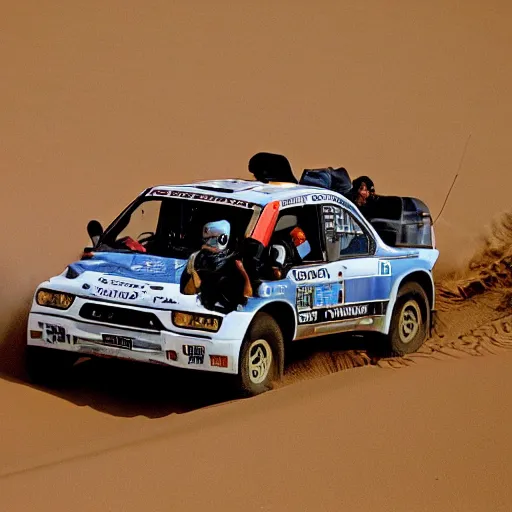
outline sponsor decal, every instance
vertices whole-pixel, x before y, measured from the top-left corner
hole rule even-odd
[[[342,283],[333,283],[331,284],[326,284],[315,287],[314,298],[314,308],[331,306],[339,304],[343,302],[343,288]]]
[[[200,345],[183,345],[183,352],[185,356],[188,356],[188,364],[204,364],[205,347]]]
[[[281,207],[285,207],[287,206],[299,204],[303,204],[307,202],[308,196],[306,195],[302,195],[304,196],[299,196],[292,198],[284,200],[281,200]]]
[[[252,203],[245,201],[233,198],[216,196],[208,194],[171,190],[153,189],[149,195],[158,196],[177,197],[179,198],[196,200],[208,202],[219,203],[248,208],[252,207]]]
[[[286,290],[287,286],[282,284],[278,284],[262,283],[258,289],[258,296],[262,297],[279,296],[285,295]]]
[[[131,283],[126,281],[103,277],[99,277],[98,281],[102,286],[94,286],[93,295],[102,297],[126,300],[136,300],[142,295],[147,294],[147,287],[143,284]]]
[[[339,204],[344,205],[346,204],[346,201],[345,201],[339,197],[333,194],[313,194],[310,199],[314,202],[323,202],[328,201],[335,202]]]
[[[60,325],[38,322],[39,327],[43,330],[43,338],[46,343],[53,344],[76,344],[77,338],[76,336],[73,336],[67,333],[66,329]]]
[[[299,324],[310,324],[360,318],[376,315],[383,315],[386,313],[387,305],[387,301],[382,302],[378,302],[344,305],[333,307],[329,307],[311,311],[299,313]]]
[[[131,266],[131,270],[135,272],[146,272],[159,274],[166,273],[166,267],[165,263],[161,261],[148,260],[143,263]]]
[[[166,304],[178,304],[178,302],[171,297],[157,296],[153,298],[153,303]]]
[[[388,261],[384,260],[380,260],[379,263],[379,275],[384,276],[391,276],[391,263]]]
[[[318,193],[316,194],[311,194],[303,195],[283,200],[280,201],[282,207],[294,205],[303,204],[310,202],[316,203],[321,202],[333,202],[345,206],[350,207],[350,203],[346,200],[331,193]]]
[[[361,304],[363,305],[343,306],[325,310],[325,315],[327,320],[334,320],[338,319],[359,317],[368,315],[369,309],[369,304]]]
[[[93,295],[101,297],[120,299],[127,300],[136,300],[139,296],[139,292],[135,291],[126,291],[95,286],[94,288]]]
[[[319,267],[321,268],[303,269],[294,269],[292,272],[294,279],[299,282],[304,281],[309,281],[329,279],[330,275],[326,267]]]
[[[101,277],[97,280],[102,284],[115,286],[127,288],[139,289],[143,289],[147,286],[134,283],[131,283],[114,279],[108,279],[104,277]]]
[[[319,319],[318,311],[311,311],[309,312],[305,312],[299,313],[298,318],[298,323],[301,324],[305,324],[318,323],[318,317]]]
[[[298,286],[296,294],[296,305],[298,310],[305,309],[312,309],[313,305],[314,286]]]
[[[339,282],[337,283],[332,283],[315,286],[298,286],[296,294],[296,305],[298,310],[310,309],[314,309],[342,304],[344,301],[344,291],[343,282]]]

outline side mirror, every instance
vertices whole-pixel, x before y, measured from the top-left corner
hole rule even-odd
[[[88,223],[87,228],[87,230],[88,234],[91,239],[94,248],[97,244],[100,237],[103,233],[103,228],[100,222],[96,220],[92,220]]]

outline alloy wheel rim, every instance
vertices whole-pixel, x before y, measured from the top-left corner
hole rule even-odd
[[[399,334],[401,342],[408,345],[416,336],[420,330],[421,320],[421,311],[417,302],[413,300],[409,300],[402,308],[399,325]]]
[[[249,378],[253,384],[259,384],[267,378],[272,364],[272,351],[270,346],[266,340],[262,339],[259,339],[251,343],[248,353],[249,353]]]

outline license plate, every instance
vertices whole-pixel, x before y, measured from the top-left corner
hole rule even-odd
[[[122,336],[106,334],[102,335],[103,344],[116,347],[132,350],[133,338]]]

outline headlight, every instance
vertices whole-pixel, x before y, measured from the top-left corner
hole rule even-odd
[[[222,322],[222,318],[216,316],[182,312],[178,311],[172,311],[172,320],[174,325],[178,327],[217,332],[220,328]]]
[[[38,305],[50,307],[64,310],[69,308],[72,304],[74,302],[75,296],[67,293],[53,291],[49,290],[41,289],[37,292],[36,301]]]

